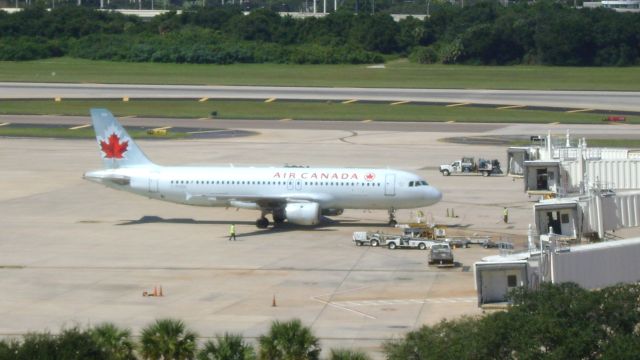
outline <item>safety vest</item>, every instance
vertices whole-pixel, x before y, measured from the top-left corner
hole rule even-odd
[[[508,214],[508,209],[505,208],[503,211],[504,216],[507,216]]]
[[[229,230],[229,234],[235,234],[235,225],[231,225]]]

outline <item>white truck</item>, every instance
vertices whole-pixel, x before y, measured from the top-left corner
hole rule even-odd
[[[431,248],[431,247],[436,241],[423,238],[407,236],[400,236],[402,237],[390,238],[386,240],[386,246],[392,250],[398,248],[404,248],[426,250]]]
[[[480,159],[476,162],[473,157],[464,157],[459,160],[457,160],[450,164],[440,165],[440,171],[444,176],[448,176],[452,174],[480,174],[483,176],[488,176],[494,174],[501,174],[502,172],[499,161],[496,159],[490,160],[484,159]]]
[[[400,238],[400,235],[393,235],[376,232],[357,231],[353,233],[353,240],[356,246],[361,246],[366,245],[370,246],[375,247],[382,245],[386,245],[389,239]]]

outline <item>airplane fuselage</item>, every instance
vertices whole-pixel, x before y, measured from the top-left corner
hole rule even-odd
[[[335,168],[278,167],[158,167],[109,169],[93,171],[85,174],[86,178],[114,188],[161,200],[188,205],[256,208],[254,199],[291,198],[317,202],[322,209],[368,209],[415,208],[431,205],[440,200],[440,193],[415,174],[403,171],[387,169]]]

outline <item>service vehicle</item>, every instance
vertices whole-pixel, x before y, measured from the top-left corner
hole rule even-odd
[[[423,223],[411,223],[407,224],[399,225],[397,226],[402,229],[403,233],[405,236],[421,238],[433,240],[442,239],[446,235],[446,231],[444,227],[440,225]]]
[[[390,238],[386,240],[386,246],[392,250],[398,248],[404,248],[426,250],[431,248],[435,241],[429,239],[416,237],[406,236],[402,236],[395,238]]]
[[[368,245],[369,246],[376,247],[382,245],[386,245],[388,239],[400,238],[400,235],[385,234],[378,231],[374,232],[361,231],[353,232],[353,239],[354,243],[358,246]]]
[[[449,164],[440,165],[440,171],[444,176],[448,176],[452,174],[476,174],[484,176],[488,176],[494,174],[501,174],[502,172],[499,161],[496,159],[490,160],[484,159],[480,159],[476,162],[473,157],[464,157]]]
[[[453,253],[449,244],[445,243],[438,243],[432,245],[430,251],[428,259],[428,264],[431,265],[436,264],[440,267],[441,266],[454,266],[454,260]]]

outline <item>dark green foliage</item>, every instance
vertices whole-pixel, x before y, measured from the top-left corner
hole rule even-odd
[[[256,357],[253,347],[246,343],[243,339],[241,335],[225,333],[223,337],[217,336],[216,337],[215,341],[207,341],[204,345],[203,349],[198,353],[198,360],[254,360]]]
[[[111,323],[105,323],[88,330],[93,340],[102,350],[109,360],[131,360],[135,359],[133,352],[134,345],[131,338],[131,334],[129,330],[120,329]]]
[[[432,64],[438,62],[438,54],[436,50],[435,50],[433,46],[425,47],[420,46],[414,48],[409,56],[409,58],[411,61],[423,64]]]
[[[48,333],[31,333],[24,336],[21,341],[13,341],[0,343],[0,359],[35,360],[53,360],[62,359],[66,360],[101,359],[111,359],[103,349],[91,336],[90,331],[84,330],[75,327],[63,330],[59,335],[55,336]]]
[[[360,351],[345,349],[332,349],[330,354],[329,360],[368,360],[371,358],[365,353]]]
[[[142,357],[146,359],[173,359],[177,360],[192,359],[195,357],[197,345],[196,340],[197,335],[193,332],[187,329],[184,323],[180,320],[166,319],[161,319],[146,327],[142,330],[140,342],[141,352]]]
[[[605,9],[575,9],[561,2],[546,0],[534,2],[516,2],[504,7],[495,2],[481,2],[462,8],[445,2],[432,4],[431,17],[425,20],[409,18],[396,23],[387,13],[363,11],[372,2],[360,1],[360,13],[354,15],[355,1],[344,1],[341,10],[320,18],[297,19],[279,16],[274,10],[280,3],[254,10],[246,15],[234,6],[198,8],[181,13],[171,12],[144,22],[138,18],[73,6],[56,7],[52,12],[36,5],[12,14],[0,13],[0,60],[27,60],[69,55],[82,58],[140,62],[231,63],[308,63],[319,64],[380,62],[383,54],[409,56],[415,61],[429,63],[434,61],[433,52],[418,47],[430,47],[437,52],[436,60],[445,63],[488,64],[538,64],[592,66],[628,66],[640,63],[640,13],[619,13]],[[376,1],[376,10],[401,6],[391,1]]]
[[[566,359],[572,358],[587,359],[633,359],[640,350],[640,285],[620,285],[597,291],[587,291],[573,284],[552,285],[544,283],[538,291],[519,289],[511,294],[513,306],[505,312],[494,313],[480,318],[465,318],[453,321],[444,321],[432,327],[427,326],[408,334],[403,340],[387,343],[384,347],[389,359],[432,359],[453,358],[476,359],[538,359],[543,358]]]
[[[312,333],[310,328],[303,326],[299,319],[295,319],[287,322],[274,321],[271,326],[269,333],[260,337],[259,340],[260,347],[259,352],[260,359],[265,360],[314,360],[319,359],[320,349],[318,340]]]

